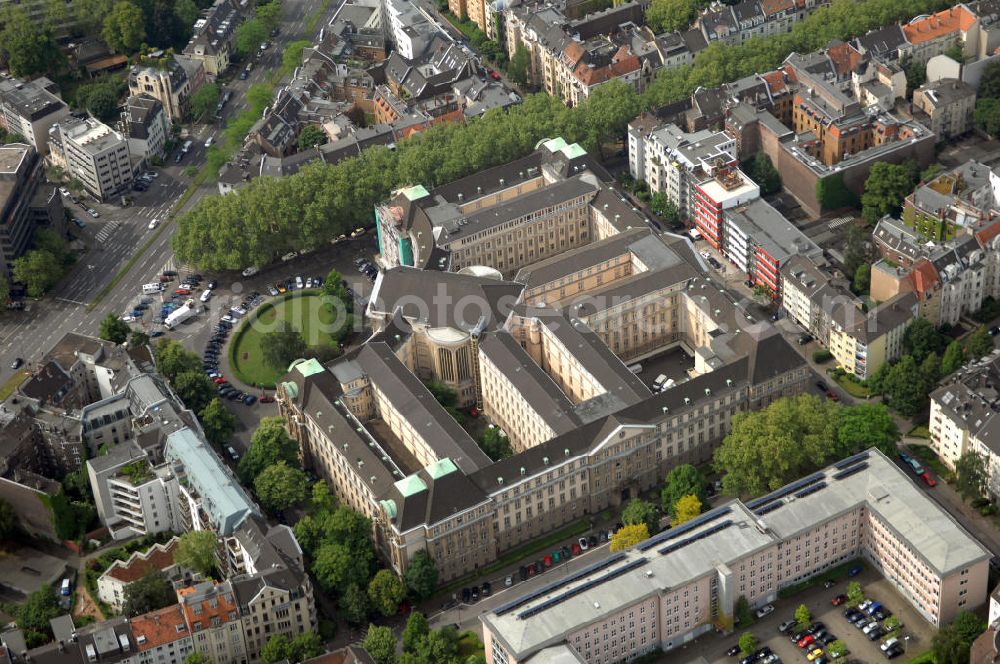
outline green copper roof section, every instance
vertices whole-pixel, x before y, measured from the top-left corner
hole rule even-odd
[[[397,514],[397,508],[394,500],[389,500],[384,500],[380,501],[380,504],[387,515],[390,519],[394,519]]]
[[[307,360],[302,359],[295,360],[289,367],[289,372],[295,369],[304,377],[308,377],[325,371],[322,365],[316,358],[311,358]]]
[[[293,399],[298,396],[298,387],[296,383],[289,381],[282,383],[285,393],[289,395]]]
[[[435,480],[451,473],[457,471],[457,467],[450,458],[445,457],[426,467],[427,473]]]
[[[564,147],[561,151],[565,156],[571,159],[581,157],[586,155],[586,150],[582,148],[579,144],[575,143]]]
[[[397,481],[394,485],[403,497],[408,497],[427,490],[426,484],[416,474],[408,476],[401,480]]]
[[[402,190],[403,195],[411,202],[429,196],[429,193],[423,185],[415,185]]]
[[[568,145],[564,139],[560,137],[556,137],[558,138],[550,139],[543,144],[550,152],[555,152],[563,149]]]

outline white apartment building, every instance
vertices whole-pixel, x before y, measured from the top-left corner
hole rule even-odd
[[[41,77],[31,81],[23,81],[11,78],[0,78],[0,126],[9,133],[19,134],[44,157],[48,153],[49,130],[54,124],[62,121],[70,115],[69,106],[58,96],[58,86],[47,78]]]
[[[52,126],[49,133],[50,147],[50,162],[62,167],[73,177],[79,179],[88,193],[98,200],[107,201],[117,195],[128,191],[133,179],[133,174],[127,139],[119,132],[93,118],[70,118]]]
[[[673,650],[712,630],[731,631],[737,600],[744,596],[754,607],[776,600],[779,590],[858,557],[884,575],[927,621],[936,626],[952,620],[960,610],[974,610],[986,601],[990,552],[916,486],[911,478],[875,448],[844,460],[763,497],[747,502],[731,501],[680,527],[667,530],[582,572],[542,583],[529,594],[516,598],[481,616],[487,663],[496,664],[547,662],[557,653],[573,653],[561,661],[603,664],[625,660],[659,649]]]
[[[129,151],[132,157],[146,159],[164,156],[166,143],[170,136],[171,129],[169,117],[160,101],[146,94],[129,97],[122,115],[121,130],[128,140]]]

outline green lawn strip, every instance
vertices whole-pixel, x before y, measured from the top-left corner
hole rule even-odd
[[[818,586],[828,580],[837,581],[848,577],[848,573],[851,568],[855,566],[859,566],[864,567],[864,563],[861,559],[856,559],[842,564],[814,577],[793,585],[780,589],[778,595],[781,599],[792,597],[804,591],[813,587]]]
[[[469,657],[476,654],[485,654],[484,645],[479,639],[475,632],[470,630],[461,633],[458,640],[458,655],[463,661]]]
[[[0,401],[6,400],[28,377],[28,373],[25,369],[16,373],[7,380],[0,388]]]
[[[318,291],[308,292],[298,292],[285,295],[282,299],[264,304],[243,323],[233,339],[230,350],[230,363],[236,377],[248,385],[272,389],[284,371],[276,372],[264,364],[261,343],[264,334],[253,325],[259,321],[266,324],[272,324],[279,315],[293,327],[299,331],[310,347],[325,345],[337,346],[336,341],[325,331],[320,328],[331,323],[334,312],[324,306],[322,295]]]
[[[953,473],[939,458],[933,450],[933,449],[925,445],[910,445],[909,448],[913,453],[924,464],[928,466],[940,477],[946,481],[949,481]]]
[[[846,375],[839,375],[830,373],[831,378],[850,395],[856,398],[860,398],[864,399],[871,396],[871,390],[868,388],[852,380]]]
[[[567,539],[583,534],[590,529],[590,519],[583,519],[552,533],[543,539],[532,542],[508,552],[489,565],[478,570],[474,573],[460,578],[443,588],[442,592],[450,593],[468,584],[475,579],[486,576],[519,562],[523,559],[547,552],[550,548]]]
[[[909,660],[908,660],[907,664],[936,664],[936,659],[932,650],[924,652]]]
[[[912,428],[907,434],[907,436],[925,439],[930,439],[930,433],[928,427],[923,425],[919,425]]]
[[[306,36],[314,32],[317,25],[324,12],[326,11],[330,3],[330,0],[323,0],[321,7],[316,10],[313,14],[308,17],[305,24],[305,28]]]

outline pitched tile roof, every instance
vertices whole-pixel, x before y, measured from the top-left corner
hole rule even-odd
[[[976,16],[964,6],[958,5],[923,18],[914,20],[901,27],[910,44],[920,44],[949,34],[967,31],[977,20]]]
[[[141,615],[131,619],[130,624],[139,651],[145,651],[189,636],[183,613],[179,605],[175,604],[168,607]]]
[[[933,289],[940,281],[937,271],[932,263],[927,260],[921,260],[913,265],[911,275],[914,287],[917,292],[922,294]]]

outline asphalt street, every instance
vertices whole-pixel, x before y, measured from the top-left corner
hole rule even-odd
[[[91,312],[85,307],[129,260],[154,231],[147,228],[154,217],[163,225],[171,223],[166,216],[190,183],[190,178],[182,174],[186,167],[204,165],[206,139],[219,133],[227,120],[246,108],[245,91],[253,83],[264,83],[281,64],[281,52],[288,43],[303,38],[308,18],[322,6],[322,0],[284,0],[285,12],[281,29],[272,46],[260,58],[247,80],[241,81],[235,76],[223,86],[233,92],[232,100],[222,111],[222,120],[216,124],[195,126],[188,137],[194,143],[180,165],[174,164],[174,154],[168,155],[165,168],[156,169],[159,175],[146,192],[131,192],[132,206],[123,208],[119,205],[85,202],[101,214],[97,219],[90,217],[84,208],[65,199],[67,209],[87,224],[83,231],[71,224],[72,233],[85,243],[87,248],[68,275],[52,293],[39,301],[28,300],[26,310],[0,312],[0,384],[12,376],[10,365],[15,357],[23,358],[30,369],[60,337],[69,332],[97,335],[100,320],[110,313],[121,314],[138,298],[141,284],[154,281],[163,270],[175,267],[170,242],[172,227],[166,228],[151,247],[137,260],[129,272]],[[187,202],[188,208],[206,195],[218,195],[215,178],[210,178]],[[337,5],[332,2],[326,13],[332,14]],[[325,23],[320,20],[315,30]]]

